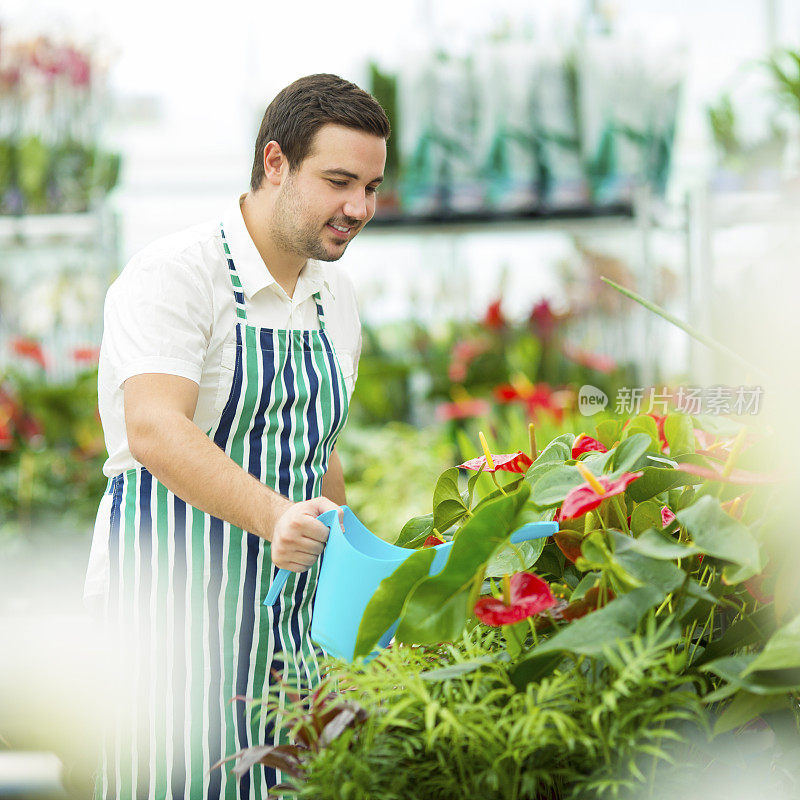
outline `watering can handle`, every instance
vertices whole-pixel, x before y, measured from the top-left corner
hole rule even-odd
[[[287,579],[291,572],[290,570],[281,568],[278,571],[269,589],[266,597],[263,603],[264,606],[272,606],[275,602]],[[335,517],[338,513],[338,508],[325,512],[317,517],[324,524],[330,528]]]
[[[560,525],[556,522],[543,522],[528,523],[522,526],[512,533],[509,541],[513,544],[517,544],[526,541],[547,537],[558,531]]]
[[[272,606],[277,598],[287,579],[291,571],[283,568],[279,570],[270,586],[266,597],[263,603],[264,606]]]

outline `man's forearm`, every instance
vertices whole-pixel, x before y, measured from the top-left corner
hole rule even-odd
[[[137,431],[137,438],[130,440],[134,457],[171,491],[192,506],[270,541],[275,522],[292,503],[289,499],[273,491],[239,466],[191,421],[178,411],[159,415],[159,419],[148,424],[146,429]]]
[[[331,453],[327,471],[323,477],[321,494],[340,506],[346,504],[345,487],[343,468],[335,447]]]

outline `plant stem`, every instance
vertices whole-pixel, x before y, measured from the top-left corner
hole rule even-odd
[[[617,495],[610,499],[623,529],[626,534],[630,535],[630,529],[627,522],[627,518],[625,516],[620,504],[618,495]]]
[[[504,496],[508,496],[507,495],[500,483],[498,481],[496,477],[496,474],[497,473],[493,472],[491,473],[492,479],[497,487]]]
[[[639,303],[649,310],[682,330],[690,336],[711,349],[735,361],[746,368],[755,372],[763,377],[768,377],[767,373],[756,366],[725,345],[706,335],[687,323],[674,316],[662,308],[632,291],[621,286],[608,278],[601,276],[601,280],[622,294]]]
[[[537,633],[535,627],[535,621],[533,617],[528,617],[527,620],[533,637],[534,647],[538,644],[538,638]]]

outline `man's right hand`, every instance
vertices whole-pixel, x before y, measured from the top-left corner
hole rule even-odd
[[[308,570],[317,560],[324,549],[330,529],[317,519],[320,514],[339,507],[327,498],[322,496],[310,500],[294,503],[280,516],[273,529],[271,543],[271,559],[277,567],[287,569],[294,572],[302,572]]]

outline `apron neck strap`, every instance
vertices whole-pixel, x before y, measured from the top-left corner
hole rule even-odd
[[[237,273],[233,259],[228,245],[226,239],[223,227],[221,223],[220,228],[223,248],[229,271],[236,307],[236,313],[237,319],[247,322],[247,317],[244,294],[241,282]]]
[[[222,239],[222,243],[228,268],[233,291],[236,308],[237,319],[247,322],[247,316],[244,293],[229,247],[227,243],[223,226],[220,223],[220,230]],[[322,305],[320,291],[313,294],[317,312],[320,330],[325,330],[325,322],[324,311]]]

